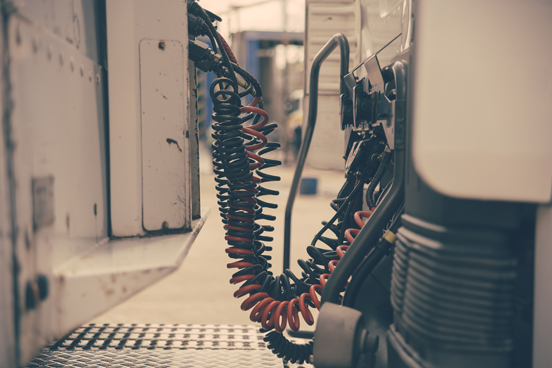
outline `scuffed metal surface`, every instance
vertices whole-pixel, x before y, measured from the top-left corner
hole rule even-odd
[[[140,85],[142,182],[143,228],[148,231],[155,231],[171,229],[189,230],[191,215],[190,190],[188,169],[189,161],[189,144],[186,135],[188,124],[186,117],[186,62],[182,43],[177,40],[162,40],[145,38],[139,43],[140,71]]]

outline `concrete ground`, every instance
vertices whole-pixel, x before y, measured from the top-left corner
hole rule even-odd
[[[240,310],[241,301],[232,296],[237,287],[228,283],[233,271],[225,267],[230,261],[224,250],[227,246],[216,203],[213,175],[206,149],[202,147],[201,174],[201,205],[212,208],[208,219],[179,270],[90,322],[97,323],[181,323],[204,324],[251,324],[248,313]],[[316,195],[299,195],[296,199],[292,217],[292,270],[300,275],[296,260],[300,258],[308,258],[305,249],[321,226],[321,221],[330,219],[335,212],[331,209],[329,203],[337,194],[344,181],[343,172],[318,170],[306,167],[302,177],[314,177],[318,179],[318,191]],[[284,211],[295,167],[294,163],[266,170],[270,173],[281,176],[281,181],[268,183],[265,187],[281,191],[279,196],[267,196],[263,198],[278,204],[278,209],[265,211],[277,216],[277,220],[271,224],[275,226],[272,256],[273,271],[277,273],[282,272]]]

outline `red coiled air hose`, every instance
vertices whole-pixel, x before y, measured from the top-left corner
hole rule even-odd
[[[225,51],[228,56],[229,60],[237,65],[239,65],[236,58],[227,42],[226,41],[221,34],[217,32],[218,35]]]
[[[298,331],[300,327],[299,311],[306,324],[311,325],[315,322],[306,300],[309,299],[319,310],[320,302],[317,294],[321,293],[328,278],[340,260],[332,260],[328,264],[329,273],[323,274],[319,277],[320,284],[312,285],[308,291],[289,301],[281,301],[273,299],[267,292],[259,292],[261,285],[255,283],[240,287],[234,294],[234,297],[239,298],[251,293],[241,304],[241,309],[245,311],[251,309],[250,318],[252,322],[260,322],[263,328],[267,330],[274,328],[278,332],[283,332],[288,324],[292,331]],[[269,117],[267,113],[257,106],[261,97],[255,97],[252,103],[247,106],[239,108],[241,113],[255,113],[262,116],[263,120],[257,124],[242,128],[243,132],[258,139],[260,142],[245,146],[247,156],[255,161],[249,165],[252,170],[261,168],[265,163],[264,159],[254,152],[265,147],[268,142],[267,137],[259,131],[268,123]],[[242,247],[232,246],[225,250],[233,258],[244,258],[227,264],[228,268],[243,270],[251,268],[250,273],[236,275],[230,279],[230,283],[237,284],[253,279],[257,271],[253,268],[254,263],[248,261],[248,257],[255,257],[254,251]],[[253,249],[254,241],[253,229],[239,226],[225,225],[225,229],[239,232],[243,236],[224,236],[227,241],[239,242]],[[244,212],[248,214],[255,214],[254,206],[257,202],[256,197],[245,197],[241,199],[243,205],[229,204],[230,209]],[[354,215],[355,222],[360,227],[365,226],[361,218],[370,216],[371,212],[358,211]],[[218,34],[229,58],[233,63],[238,64],[235,56],[223,37]],[[244,215],[240,216],[227,213],[227,218],[248,223],[254,223],[253,219]],[[347,229],[344,234],[345,238],[351,243],[360,230],[356,229]],[[260,183],[261,179],[253,175],[248,180],[236,183],[241,186],[250,183]],[[341,260],[349,247],[348,245],[341,245],[335,250]],[[247,189],[238,189],[233,193],[259,193],[258,189],[252,187]],[[251,207],[245,206],[246,203],[251,203]]]
[[[314,324],[314,319],[305,300],[310,299],[318,310],[320,307],[320,302],[317,293],[321,293],[328,277],[335,268],[339,261],[334,260],[327,263],[331,273],[320,275],[320,285],[312,285],[308,293],[306,292],[288,302],[289,301],[278,301],[272,298],[266,293],[257,293],[250,296],[242,303],[241,308],[243,311],[253,308],[250,315],[251,322],[260,322],[263,328],[268,329],[274,328],[277,332],[283,332],[288,324],[291,330],[298,331],[300,326],[299,314],[295,306],[297,304],[302,317],[308,325]],[[258,283],[240,288],[233,295],[238,298],[262,287]],[[367,218],[371,216],[372,212],[358,211],[354,215],[355,222],[362,228],[364,225],[362,218]],[[352,242],[360,230],[358,229],[349,229],[345,231],[348,242]],[[336,250],[339,257],[341,259],[349,247],[348,245],[341,245]],[[231,283],[238,283],[253,278],[255,275],[245,275],[250,278],[244,278],[237,282],[232,282],[235,278],[231,279]],[[237,267],[238,261],[228,265],[229,268]],[[245,266],[247,262],[243,262],[240,266]]]

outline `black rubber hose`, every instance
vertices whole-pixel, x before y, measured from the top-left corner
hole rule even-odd
[[[366,224],[360,231],[343,257],[339,262],[325,286],[322,292],[322,304],[326,302],[334,303],[338,304],[339,294],[343,289],[343,286],[347,280],[357,268],[364,258],[369,249],[375,244],[381,234],[381,230],[398,209],[404,199],[404,174],[405,162],[404,151],[395,151],[395,166],[393,184],[389,192],[385,197],[380,205],[376,209]]]
[[[317,242],[325,231],[329,229],[331,226],[343,212],[347,207],[348,203],[358,195],[363,186],[359,183],[354,189],[350,195],[344,200],[334,216],[324,226],[320,231],[316,234],[311,243],[312,246],[316,245]]]
[[[236,72],[246,80],[250,85],[254,87],[255,91],[255,96],[253,97],[262,97],[262,90],[261,86],[257,80],[257,79],[252,76],[249,72],[242,68],[238,65],[232,62],[232,66],[235,72]]]
[[[319,73],[321,65],[324,61],[339,44],[340,48],[340,54],[341,58],[340,69],[340,73],[341,81],[348,72],[349,64],[349,45],[347,39],[344,35],[338,33],[331,38],[314,57],[311,68],[309,86],[309,105],[307,122],[304,136],[299,155],[298,160],[286,206],[285,212],[284,235],[284,256],[283,263],[284,273],[290,266],[290,250],[291,228],[291,214],[303,168],[310,145],[317,118],[318,92]],[[342,91],[346,88],[342,82],[340,89]]]
[[[229,72],[229,78],[231,79],[234,91],[237,92],[238,90],[238,85],[236,77],[230,60],[219,37],[217,32],[213,25],[209,16],[203,8],[195,2],[189,5],[189,10],[204,20],[207,26],[215,40],[217,44],[224,63],[227,68]]]
[[[280,358],[287,362],[302,364],[310,362],[310,356],[312,355],[313,347],[313,340],[305,344],[297,344],[289,340],[281,333],[275,331],[271,331],[262,339],[267,343],[267,347]]]
[[[387,168],[391,155],[388,151],[384,151],[382,160],[376,172],[367,189],[366,195],[366,199],[368,206],[370,209],[376,206],[373,199],[373,194],[376,187],[380,182]]]
[[[332,273],[323,290],[321,304],[328,302],[339,304],[339,295],[348,279],[361,263],[365,256],[381,235],[381,231],[399,208],[404,199],[405,175],[406,162],[404,136],[405,112],[401,111],[395,118],[395,161],[393,183],[388,193],[374,212],[369,220],[356,237],[349,248]],[[397,93],[397,100],[406,102],[406,76],[405,65],[399,61],[392,65],[395,78]]]
[[[362,196],[360,192],[359,193],[357,193],[361,195],[355,195],[352,200],[347,207],[343,221],[341,225],[340,233],[338,239],[338,244],[344,244],[344,238],[346,229],[349,227],[349,221],[354,221],[352,218],[355,211],[353,211],[360,197],[361,200]],[[364,184],[360,184],[356,186],[358,187],[359,185],[362,189]],[[350,216],[347,215],[352,215]]]
[[[367,277],[371,274],[374,269],[385,256],[388,255],[394,243],[390,242],[388,237],[384,236],[366,257],[353,275],[351,281],[348,285],[343,300],[342,305],[353,308],[360,290]],[[401,224],[400,215],[398,215],[388,230],[392,233],[392,238],[393,238]]]
[[[366,224],[361,230],[352,243],[350,247],[337,265],[327,282],[323,290],[321,303],[330,302],[338,304],[339,294],[342,290],[347,280],[357,268],[369,250],[376,242],[381,234],[381,231],[389,220],[398,209],[404,199],[404,180],[405,156],[404,151],[395,151],[395,160],[394,181],[390,191],[376,209]]]

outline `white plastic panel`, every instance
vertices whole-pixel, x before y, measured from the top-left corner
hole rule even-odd
[[[142,189],[143,207],[143,225],[146,230],[151,231],[165,229],[178,229],[189,225],[190,215],[189,216],[190,203],[187,199],[190,186],[188,182],[188,141],[185,136],[190,134],[187,129],[188,123],[184,115],[187,95],[184,76],[188,62],[183,57],[183,45],[178,41],[143,39],[140,43],[140,77],[142,140],[142,165],[143,185]]]
[[[446,195],[463,198],[541,202],[550,202],[552,189],[552,69],[549,64],[552,57],[552,2],[540,0],[520,1],[467,0],[461,1],[423,0],[417,2],[414,37],[415,47],[413,98],[414,103],[413,154],[415,167],[423,179],[436,190]]]
[[[159,142],[157,137],[142,136],[142,117],[141,98],[144,93],[155,93],[140,87],[140,74],[151,75],[160,67],[152,61],[146,65],[140,65],[140,44],[144,39],[165,40],[167,46],[171,42],[178,42],[182,45],[187,45],[187,22],[186,1],[168,0],[154,3],[148,0],[119,0],[106,2],[108,41],[110,139],[110,170],[112,235],[118,237],[141,235],[146,233],[144,228],[159,229],[157,219],[160,212],[164,210],[170,194],[158,192],[159,186],[153,189],[159,197],[158,208],[143,204],[143,194],[148,192],[152,188],[143,190],[143,180],[142,143],[152,138],[152,144],[163,143],[166,149],[178,150],[175,145],[166,143],[166,138],[177,139],[174,134],[164,137],[164,141]],[[177,74],[184,92],[184,100],[177,96],[170,102],[172,111],[176,111],[176,104],[180,102],[183,124],[187,119],[187,85],[188,73]],[[176,174],[188,169],[184,162],[173,159],[164,162],[165,168],[156,168]],[[190,211],[179,212],[173,211],[170,216],[186,216],[188,220],[178,221],[189,227]],[[178,67],[182,69],[187,63],[187,47],[183,46],[181,54],[182,59]],[[153,208],[153,225],[143,218],[143,211],[148,211]],[[180,197],[182,205],[189,207],[191,200],[186,195]],[[162,123],[161,109],[157,109],[158,116],[150,117]],[[166,220],[171,228],[176,228],[178,222]],[[178,179],[180,186],[186,187],[190,184]],[[180,140],[182,150],[189,145]],[[161,175],[156,179],[150,176],[145,180],[161,180]],[[154,68],[150,73],[144,69],[150,67]],[[177,179],[173,176],[173,185],[173,189]],[[151,110],[145,114],[153,114],[155,110]]]

